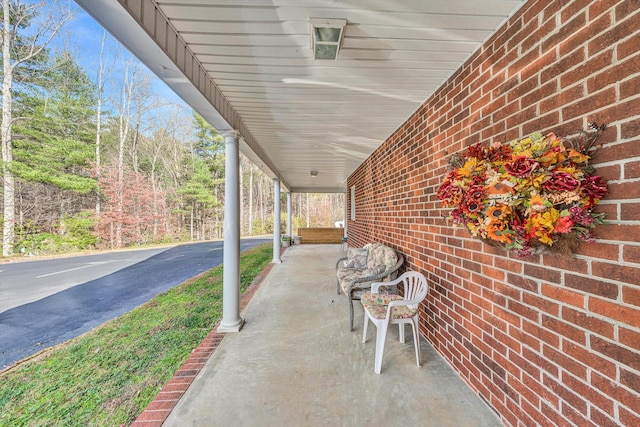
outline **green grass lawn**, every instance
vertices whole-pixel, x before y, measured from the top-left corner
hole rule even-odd
[[[222,266],[215,268],[156,297],[144,305],[77,338],[60,345],[12,369],[0,374],[0,426],[117,426],[133,422],[210,331],[222,314]],[[241,253],[241,291],[245,290],[272,259],[272,245],[265,244]]]

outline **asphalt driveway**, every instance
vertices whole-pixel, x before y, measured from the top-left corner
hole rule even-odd
[[[70,287],[37,300],[10,309],[0,313],[0,370],[43,349],[76,337],[105,322],[119,316],[144,303],[155,296],[201,273],[222,263],[223,253],[223,242],[206,242],[178,246],[167,249],[127,267],[87,282]],[[263,238],[241,240],[241,251],[272,240]]]

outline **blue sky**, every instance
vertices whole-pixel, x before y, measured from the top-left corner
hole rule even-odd
[[[105,31],[98,22],[97,22],[79,6],[74,1],[70,3],[74,16],[61,30],[53,42],[51,48],[55,50],[64,49],[66,45],[76,57],[78,62],[87,73],[92,80],[96,81],[98,72],[102,38]],[[108,78],[115,84],[122,82],[122,65],[131,55],[118,41],[107,32],[107,37],[105,47],[105,62],[113,61],[113,58],[121,58],[119,63],[116,59],[116,63]],[[152,89],[155,94],[169,101],[180,105],[187,109],[189,116],[191,112],[190,108],[169,88],[159,79],[149,71],[152,78]],[[118,90],[112,87],[111,92]]]

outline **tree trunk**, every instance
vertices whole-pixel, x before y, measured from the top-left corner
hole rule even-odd
[[[159,212],[158,199],[159,194],[158,185],[156,182],[156,170],[157,158],[159,150],[158,150],[153,153],[151,164],[151,173],[150,177],[152,188],[153,217],[152,234],[154,240],[156,240],[158,236],[158,227],[159,217],[161,213]]]
[[[2,166],[4,190],[4,213],[2,252],[3,256],[12,255],[15,238],[15,179],[11,169],[13,158],[12,133],[12,86],[15,68],[31,60],[42,52],[62,26],[72,15],[64,11],[60,16],[54,17],[53,14],[38,21],[35,31],[31,30],[31,36],[32,44],[20,50],[25,53],[23,57],[18,50],[14,51],[15,57],[10,57],[15,43],[20,36],[19,32],[26,31],[30,21],[48,2],[44,1],[33,4],[24,4],[7,0],[3,0],[2,6],[3,14],[2,49],[3,74],[2,93],[2,122],[0,126],[2,157],[3,162]]]
[[[13,174],[10,169],[13,157],[12,152],[12,130],[11,126],[12,116],[12,90],[13,70],[10,53],[11,44],[10,20],[11,16],[9,0],[3,0],[3,47],[2,51],[3,65],[2,110],[1,134],[2,144],[2,157],[3,163],[2,167],[4,191],[3,195],[4,199],[4,219],[2,253],[4,257],[11,255],[13,250],[15,227],[15,182]]]
[[[124,205],[124,159],[125,143],[129,135],[129,116],[131,99],[133,88],[134,77],[128,77],[131,65],[131,59],[127,64],[123,78],[121,109],[119,116],[119,134],[117,184],[116,208],[115,243],[117,248],[123,247],[122,229],[123,225]]]
[[[193,243],[194,239],[194,208],[195,207],[191,206],[190,225],[190,239]]]
[[[106,31],[104,31],[100,49],[97,89],[96,124],[96,145],[95,149],[96,163],[96,176],[99,180],[101,172],[101,125],[102,103],[102,96],[105,82],[104,81],[104,74],[105,72],[103,60],[104,48],[106,40]],[[96,216],[99,216],[101,209],[101,201],[99,188],[96,189],[96,199],[95,210]]]

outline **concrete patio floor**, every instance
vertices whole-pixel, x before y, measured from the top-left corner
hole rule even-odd
[[[335,261],[342,253],[339,245],[294,245],[284,252],[281,264],[275,264],[241,315],[247,321],[241,332],[226,335],[162,426],[428,426],[502,426],[501,422],[491,409],[469,388],[422,337],[421,341],[422,367],[416,366],[410,329],[405,344],[399,343],[397,326],[389,331],[380,375],[374,374],[375,327],[370,326],[367,344],[361,344],[363,315],[362,307],[356,304],[355,332],[349,332],[347,299],[344,295],[337,295],[334,274]]]

